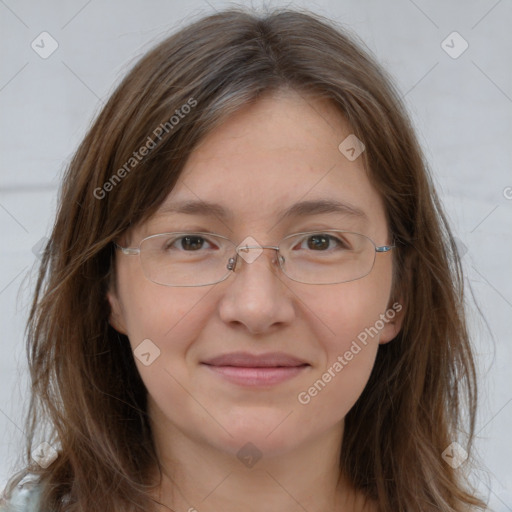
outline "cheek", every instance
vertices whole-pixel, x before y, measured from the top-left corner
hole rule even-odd
[[[188,350],[203,328],[206,320],[212,312],[207,310],[213,307],[208,300],[207,295],[210,289],[202,288],[171,288],[155,284],[147,280],[138,270],[137,266],[130,267],[127,265],[120,268],[118,273],[119,295],[122,299],[122,312],[130,344],[135,356],[135,360],[143,379],[152,377],[157,366],[174,370],[177,366],[178,361],[183,360]],[[137,355],[144,348],[148,348],[154,363],[146,366]],[[147,371],[151,365],[151,372]]]
[[[203,411],[198,408],[194,409],[195,402],[190,400],[187,390],[192,379],[194,370],[194,361],[191,350],[204,327],[205,321],[211,313],[208,309],[207,291],[203,289],[171,289],[148,283],[149,287],[134,290],[125,311],[129,317],[127,330],[136,365],[141,378],[152,400],[167,418],[173,418],[177,424],[180,420],[175,415],[177,411],[186,411],[192,408],[194,416],[201,418],[206,422],[209,418],[202,418]],[[185,429],[191,417],[184,413],[183,418]]]
[[[317,424],[320,418],[327,423],[341,420],[348,412],[360,396],[370,376],[378,349],[380,334],[383,324],[381,319],[387,308],[391,289],[391,261],[377,262],[371,274],[360,280],[327,287],[320,300],[318,291],[311,293],[306,301],[317,318],[315,325],[317,326],[316,337],[322,341],[324,357],[310,379],[309,386],[302,389],[297,398],[299,403],[310,410],[306,420],[310,424]]]
[[[194,312],[194,306],[198,301],[197,297],[186,296],[179,293],[171,293],[167,290],[162,291],[158,290],[144,291],[139,289],[135,291],[128,301],[125,301],[125,309],[127,320],[127,328],[129,336],[134,341],[141,337],[150,337],[165,345],[172,341],[176,342],[187,337],[183,332],[183,328],[186,324],[188,333],[197,326],[197,312]]]
[[[310,324],[317,326],[317,338],[323,341],[324,348],[331,361],[341,354],[350,349],[354,341],[359,341],[363,347],[374,345],[375,352],[378,345],[380,332],[382,328],[381,315],[385,313],[389,303],[392,280],[391,275],[391,258],[384,260],[376,260],[374,268],[370,274],[362,279],[356,281],[329,286],[325,286],[323,290],[318,287],[314,290],[302,289],[304,301],[308,305],[311,312]],[[316,322],[312,321],[316,316]]]

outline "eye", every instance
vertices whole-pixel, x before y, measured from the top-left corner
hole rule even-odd
[[[323,250],[328,249],[330,245],[331,239],[330,237],[322,234],[318,234],[309,237],[306,239],[308,248],[314,250]]]
[[[195,251],[201,249],[205,245],[206,241],[203,237],[197,236],[186,236],[181,238],[181,248],[185,250],[190,250]]]
[[[202,249],[211,247],[210,242],[200,235],[191,234],[189,235],[183,236],[176,238],[171,238],[167,240],[165,245],[165,249],[175,249],[184,251],[189,252],[193,252],[198,251]]]
[[[349,249],[348,244],[343,240],[332,235],[324,233],[316,233],[308,236],[300,241],[300,245],[299,249],[308,249],[314,251],[324,252],[330,249]]]

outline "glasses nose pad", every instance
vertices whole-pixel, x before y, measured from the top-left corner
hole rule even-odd
[[[237,255],[236,255],[233,257],[229,258],[226,268],[230,271],[234,271],[236,267],[237,261]]]
[[[277,251],[276,250],[275,256],[272,260],[272,264],[274,267],[273,272],[280,270],[278,269],[284,270],[284,268],[285,258]]]

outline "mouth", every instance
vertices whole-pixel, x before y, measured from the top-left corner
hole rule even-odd
[[[226,380],[237,385],[253,387],[265,387],[278,384],[293,378],[306,370],[310,365],[302,360],[290,355],[276,352],[257,355],[243,352],[237,352],[218,356],[201,363],[205,368]]]

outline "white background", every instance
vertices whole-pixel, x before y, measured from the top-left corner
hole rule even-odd
[[[512,388],[509,367],[512,361],[512,188],[512,89],[511,59],[512,51],[512,4],[511,0],[452,1],[400,0],[384,2],[376,0],[329,0],[286,4],[306,7],[343,24],[358,34],[395,78],[410,111],[461,248],[466,275],[485,320],[480,317],[473,303],[471,321],[480,376],[481,398],[477,430],[477,446],[485,469],[477,478],[481,489],[497,512],[512,511],[512,445],[509,432],[512,421]],[[41,238],[50,233],[60,175],[93,118],[120,79],[140,55],[168,33],[196,17],[230,5],[212,0],[179,1],[93,0],[52,1],[0,0],[1,61],[0,92],[0,237],[0,325],[2,333],[0,367],[0,488],[15,469],[17,454],[24,439],[22,418],[28,395],[24,342],[24,326],[33,278],[26,277],[38,261],[32,249]],[[58,49],[47,59],[41,58],[30,45],[45,30],[58,42]],[[470,46],[455,60],[444,51],[440,43],[456,30]],[[451,36],[447,43],[457,51],[463,42]],[[280,2],[267,2],[267,6],[286,5]]]

